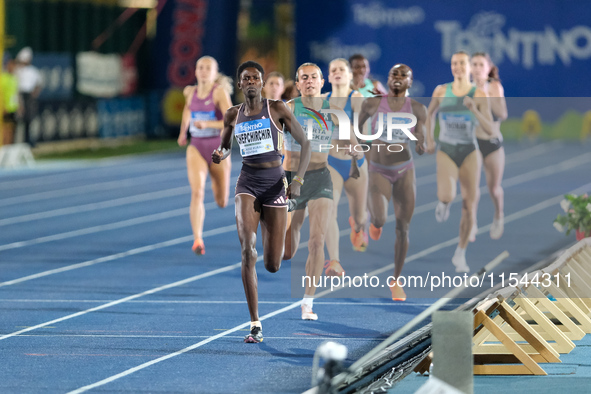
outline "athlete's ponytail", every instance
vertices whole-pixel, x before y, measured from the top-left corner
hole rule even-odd
[[[490,78],[488,79],[500,81],[499,75],[499,71],[497,66],[496,65],[492,65],[491,69],[488,76]]]
[[[217,83],[229,94],[227,95],[232,95],[234,90],[232,78],[220,72],[218,72],[218,74],[215,80],[215,83]]]

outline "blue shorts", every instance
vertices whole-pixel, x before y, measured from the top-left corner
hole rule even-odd
[[[329,155],[328,158],[328,164],[340,174],[343,179],[343,182],[346,182],[349,178],[350,173],[352,164],[352,159],[339,159]],[[356,162],[359,168],[364,164],[365,157],[363,157]]]

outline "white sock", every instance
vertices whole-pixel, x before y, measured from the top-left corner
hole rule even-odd
[[[313,296],[305,295],[304,296],[303,300],[302,305],[306,306],[308,308],[312,309],[313,307],[313,300],[314,300]]]
[[[458,246],[455,251],[454,256],[461,257],[465,257],[466,252],[466,248],[461,248]]]
[[[262,325],[260,321],[251,321],[250,323],[250,327],[251,329],[256,326],[260,328],[262,328]]]

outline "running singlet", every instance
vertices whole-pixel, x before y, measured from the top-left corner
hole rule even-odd
[[[323,117],[323,119],[318,117],[315,113],[305,108],[302,103],[301,97],[293,99],[294,105],[294,115],[302,127],[307,138],[309,139],[312,152],[318,152],[327,153],[326,145],[331,143],[333,129],[333,122]],[[301,151],[301,146],[289,133],[285,139],[285,149],[289,151]],[[322,109],[329,109],[330,107],[329,102],[323,99]],[[308,137],[309,132],[308,127],[310,124],[312,127],[312,138]],[[321,149],[321,145],[325,145],[324,149]]]
[[[353,113],[351,105],[351,100],[352,94],[356,91],[352,90],[349,95],[345,106],[343,109],[351,121],[353,118]],[[332,140],[339,140],[339,128],[334,126],[332,136]],[[329,92],[326,98],[329,102],[333,92]]]
[[[219,136],[221,131],[220,129],[210,128],[202,129],[198,129],[194,124],[195,121],[208,121],[223,120],[223,115],[218,107],[215,106],[213,96],[214,91],[218,85],[214,83],[213,87],[205,99],[199,99],[197,96],[197,88],[194,89],[194,93],[189,108],[191,112],[191,121],[189,127],[189,132],[193,138],[202,138]]]
[[[375,134],[378,129],[378,122],[381,118],[383,125],[382,134],[377,140],[388,143],[410,143],[410,138],[400,129],[393,129],[391,138],[389,138],[387,131],[388,117],[388,113],[392,111],[388,103],[388,96],[382,96],[377,112],[372,116],[372,126]],[[406,96],[405,102],[400,110],[396,111],[406,113],[413,114],[412,110],[411,99]],[[402,117],[394,117],[391,123],[398,124],[406,124],[411,123],[411,119]],[[410,130],[414,135],[414,126]]]
[[[364,97],[373,97],[374,95],[375,94],[371,93],[375,88],[374,84],[373,83],[369,78],[365,78],[364,82],[365,86],[361,88],[357,89]]]
[[[463,101],[464,97],[457,97],[452,92],[452,83],[448,83],[446,89],[445,95],[442,100],[439,112],[439,119],[440,129],[439,140],[452,145],[463,144],[476,144],[475,130],[478,123],[473,113],[464,106]],[[476,87],[472,87],[467,96],[474,98]]]
[[[269,99],[263,99],[263,107],[260,113],[252,116],[248,116],[244,114],[244,104],[241,104],[236,118],[235,133],[235,137],[240,147],[240,152],[243,158],[243,163],[263,163],[282,159],[282,153],[283,133],[275,124],[270,115],[269,103]]]

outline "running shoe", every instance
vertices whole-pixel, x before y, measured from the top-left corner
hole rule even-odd
[[[262,328],[257,326],[252,326],[249,334],[245,336],[244,341],[246,343],[258,343],[263,342],[263,339]]]
[[[358,232],[355,231],[355,223],[353,218],[349,216],[349,223],[351,227],[351,232],[350,237],[353,248],[354,251],[365,252],[367,248],[368,242],[368,237],[363,229]]]
[[[392,296],[392,300],[395,301],[406,301],[406,295],[403,288],[399,286],[398,287],[397,281],[391,280],[389,284],[389,286]]]
[[[370,224],[369,231],[369,235],[372,240],[379,240],[382,234],[382,230],[381,226],[380,228],[375,227],[373,224]]]
[[[491,226],[490,233],[490,237],[495,240],[500,239],[503,234],[504,230],[504,217],[502,216],[498,219],[493,219],[493,222]]]
[[[445,222],[448,218],[449,216],[451,203],[442,203],[444,202],[439,201],[436,207],[435,211],[435,215],[437,222]]]
[[[192,248],[193,252],[198,255],[204,255],[205,253],[205,249],[204,244],[202,239],[198,239],[196,240],[195,240],[193,245]]]
[[[325,271],[325,275],[328,276],[340,276],[345,274],[345,272],[340,263],[338,260],[326,260],[324,265]]]
[[[314,313],[311,308],[305,305],[301,305],[302,314],[301,316],[302,320],[312,320],[314,321],[318,319],[318,318],[317,314]]]
[[[452,258],[452,263],[455,267],[456,272],[460,273],[463,272],[467,273],[470,272],[470,269],[466,262],[466,260],[465,255],[459,255],[454,254]]]

